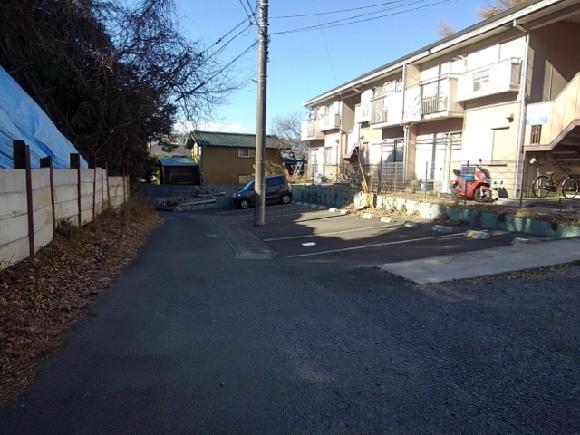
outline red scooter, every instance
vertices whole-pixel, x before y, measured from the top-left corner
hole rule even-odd
[[[491,181],[489,172],[485,169],[476,166],[463,168],[463,172],[457,169],[452,170],[456,177],[455,181],[451,185],[451,196],[455,199],[463,199],[474,200],[480,202],[490,202],[492,198]]]

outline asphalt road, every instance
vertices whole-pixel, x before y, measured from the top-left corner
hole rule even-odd
[[[45,363],[34,383],[19,399],[0,411],[0,432],[9,434],[130,433],[415,433],[469,432],[488,433],[575,433],[580,427],[580,346],[579,267],[573,268],[543,278],[503,279],[421,288],[367,267],[382,261],[452,252],[477,257],[478,247],[508,244],[512,236],[499,234],[487,241],[468,241],[459,237],[436,238],[425,228],[388,227],[354,218],[333,217],[325,211],[306,213],[292,206],[269,208],[271,226],[263,229],[251,229],[251,212],[205,212],[166,214],[166,223],[153,234],[139,255],[110,290],[99,296],[89,316],[70,331],[62,348]],[[271,260],[239,260],[233,254],[252,237],[251,249],[262,244],[277,254]],[[313,240],[317,244],[309,251],[301,246],[302,240]],[[352,246],[365,246],[359,249],[336,251]],[[229,234],[247,235],[229,240]],[[317,255],[296,257],[306,251]],[[394,246],[388,242],[411,240]]]

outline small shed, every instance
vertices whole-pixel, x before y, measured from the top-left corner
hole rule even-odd
[[[200,185],[200,175],[198,163],[193,160],[186,158],[159,158],[160,172],[160,184],[181,185]]]

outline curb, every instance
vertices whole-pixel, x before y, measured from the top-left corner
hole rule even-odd
[[[522,233],[537,236],[556,238],[567,238],[580,237],[580,226],[549,222],[541,219],[512,216],[500,211],[481,210],[474,207],[464,207],[457,205],[434,204],[429,202],[385,195],[373,195],[378,209],[392,209],[407,215],[418,213],[420,218],[432,220],[446,215],[452,222],[462,222],[469,225],[491,230],[499,230]],[[297,198],[307,197],[333,208],[343,207],[349,201],[360,207],[368,205],[370,195],[350,190],[341,189],[334,186],[316,186],[294,185],[293,192]]]

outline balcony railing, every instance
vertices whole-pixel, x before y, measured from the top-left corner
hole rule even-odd
[[[372,116],[371,123],[376,124],[386,122],[388,118],[388,112],[384,105],[384,97],[382,97],[373,101],[372,106]]]
[[[457,91],[457,77],[452,75],[447,75],[432,81],[425,82],[407,89],[405,97],[405,122],[418,121],[427,117],[428,119],[439,118],[462,117],[463,109],[456,99]]]
[[[359,104],[355,105],[355,123],[359,123],[372,121],[371,120],[371,105],[367,103],[363,104]]]
[[[421,113],[424,115],[440,112],[447,111],[449,108],[449,97],[445,95],[438,95],[440,96],[423,97],[421,103]]]
[[[402,104],[403,100],[402,96],[402,92],[394,92],[384,95],[375,97],[372,102],[371,124],[382,124],[393,125],[401,123],[402,109]]]
[[[519,90],[521,66],[521,60],[517,58],[512,58],[467,72],[460,77],[458,85],[458,92],[457,101],[464,101],[500,93],[511,92],[516,92]]]
[[[331,113],[327,115],[326,115],[321,118],[321,130],[330,130],[340,128],[341,123],[340,114],[336,113]]]
[[[303,120],[301,127],[301,140],[309,140],[322,139],[324,136],[320,128],[318,120]]]

